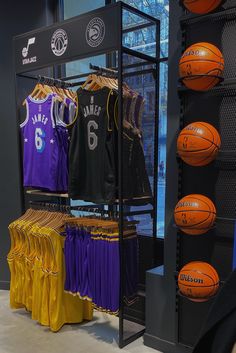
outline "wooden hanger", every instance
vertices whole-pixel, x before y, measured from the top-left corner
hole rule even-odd
[[[46,96],[48,94],[46,90],[45,89],[42,84],[38,83],[37,83],[33,90],[30,94],[31,97],[35,99],[37,99],[35,98],[41,94],[44,94]],[[24,100],[22,105],[24,106],[26,104],[26,100]]]
[[[96,90],[100,88],[101,88],[101,84],[102,84],[100,80],[99,80],[97,75],[95,74],[90,74],[83,85],[82,86],[83,89],[92,90]]]

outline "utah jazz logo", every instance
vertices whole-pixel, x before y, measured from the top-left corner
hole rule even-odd
[[[56,56],[60,56],[64,54],[67,48],[68,44],[68,37],[66,32],[62,29],[57,29],[53,34],[51,40],[51,47],[52,51]]]
[[[22,49],[22,55],[25,59],[27,57],[29,49],[29,46],[35,43],[35,37],[28,39],[27,46]]]
[[[86,30],[86,40],[89,46],[94,47],[96,47],[100,45],[104,39],[105,35],[105,25],[102,19],[98,17],[94,17],[88,24]]]
[[[24,65],[36,62],[37,61],[37,57],[36,56],[30,57],[28,57],[29,51],[30,46],[34,44],[35,44],[36,37],[35,39],[35,37],[31,37],[33,38],[28,39],[27,44],[22,50],[22,55],[23,59],[22,60],[22,64]]]

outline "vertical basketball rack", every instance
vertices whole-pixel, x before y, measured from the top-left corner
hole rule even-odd
[[[224,82],[207,92],[194,92],[184,88],[180,89],[181,108],[180,129],[194,121],[204,121],[208,122],[217,128],[221,136],[222,144],[220,152],[215,162],[205,167],[200,168],[190,167],[180,161],[179,190],[179,198],[191,193],[198,193],[208,196],[216,204],[217,214],[215,229],[195,239],[178,233],[177,240],[177,270],[180,270],[183,265],[191,261],[198,260],[205,261],[213,265],[219,274],[223,282],[232,270],[232,257],[236,202],[236,196],[231,192],[236,186],[236,142],[230,130],[236,123],[234,111],[235,107],[234,98],[236,94],[236,80],[233,71],[236,61],[235,55],[233,55],[233,43],[232,38],[236,32],[236,7],[232,5],[232,1],[227,1],[222,8],[216,12],[202,16],[196,16],[188,15],[183,17],[181,21],[182,41],[182,47],[183,51],[192,44],[204,41],[216,45],[223,53],[225,60]],[[185,345],[194,345],[212,302],[212,300],[201,305],[196,304],[177,296],[177,304],[179,332],[179,338]],[[188,327],[192,321],[191,317],[195,317],[195,323],[191,325],[191,333]]]
[[[178,80],[178,63],[181,55],[190,45],[200,42],[208,42],[214,44],[222,51],[225,60],[224,81],[214,88],[207,92],[193,92],[179,85],[177,98],[174,85],[170,87],[169,96],[171,100],[168,118],[168,134],[167,139],[169,155],[167,167],[166,220],[164,251],[164,267],[149,271],[147,275],[147,295],[151,297],[147,301],[147,328],[144,338],[145,344],[166,353],[187,353],[192,351],[200,332],[205,319],[214,300],[202,303],[194,303],[178,294],[177,275],[183,265],[196,260],[208,262],[217,270],[220,278],[223,282],[232,270],[233,243],[236,214],[236,193],[231,191],[236,189],[236,142],[234,134],[236,122],[236,78],[235,74],[236,62],[236,56],[234,50],[234,40],[236,33],[236,0],[228,0],[215,12],[205,15],[196,15],[183,13],[177,2],[170,4],[170,32],[174,38],[170,38],[170,53],[169,58],[171,63],[169,81]],[[216,127],[221,136],[222,144],[217,160],[206,167],[190,167],[177,158],[175,162],[176,142],[178,134],[184,126],[196,121],[205,121]],[[217,210],[216,227],[202,236],[189,236],[179,232],[173,225],[174,221],[173,215],[176,202],[182,197],[193,193],[206,195],[214,202]],[[158,304],[153,304],[156,296],[160,296]],[[177,183],[173,186],[173,176],[176,176]]]
[[[23,100],[27,96],[38,79],[38,75],[54,76],[54,78],[69,82],[72,86],[76,87],[81,83],[81,79],[93,71],[83,74],[79,74],[72,77],[55,77],[56,72],[63,72],[63,67],[58,71],[59,66],[68,62],[91,57],[96,61],[96,55],[107,54],[117,53],[118,84],[119,127],[118,136],[118,169],[119,173],[118,200],[112,205],[107,205],[109,209],[118,214],[120,250],[120,281],[121,285],[120,292],[119,333],[119,347],[121,348],[141,336],[145,329],[145,321],[134,315],[130,315],[129,311],[124,302],[125,264],[123,235],[124,229],[124,217],[149,214],[152,218],[152,237],[155,238],[157,233],[157,172],[159,96],[159,65],[161,61],[160,56],[160,24],[158,20],[122,2],[118,2],[107,6],[56,24],[14,37],[15,67],[16,105],[17,115],[17,126],[19,126],[23,116],[21,105]],[[123,167],[122,163],[123,149],[123,99],[122,92],[123,80],[127,77],[145,74],[144,70],[137,71],[137,67],[149,65],[147,72],[151,72],[155,78],[155,99],[156,103],[153,119],[154,130],[153,135],[154,143],[153,166],[153,197],[144,199],[123,200]],[[150,27],[155,27],[155,42],[156,50],[153,56],[125,46],[123,39],[124,33],[130,33]],[[47,198],[47,202],[52,200],[60,205],[65,205],[75,211],[76,206],[70,206],[70,200],[67,194],[54,194],[35,190],[25,191],[22,186],[21,194],[22,206],[22,212],[27,208],[28,204],[39,200],[43,208],[42,198]],[[95,18],[101,19],[106,29],[104,33],[104,39],[99,45],[92,47],[86,41],[87,25]],[[68,48],[61,56],[54,55],[51,49],[51,38],[57,29],[66,31]],[[33,59],[29,64],[23,64],[22,57],[22,50],[30,38],[36,38],[30,48],[30,53]],[[124,28],[124,13],[130,13],[137,22],[128,27]],[[124,66],[124,56],[136,59],[136,64]],[[19,133],[19,157],[22,165],[22,152],[21,139]],[[136,205],[135,211],[128,211],[124,209],[124,205]],[[83,207],[84,212],[92,210],[90,208]],[[142,208],[143,205],[149,205],[149,208]],[[94,209],[101,205],[93,205]]]

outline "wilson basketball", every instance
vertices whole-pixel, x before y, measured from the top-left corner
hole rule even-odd
[[[185,233],[191,235],[199,235],[205,233],[213,227],[216,217],[216,209],[212,201],[207,197],[203,195],[197,194],[191,194],[181,199],[177,204],[175,208],[174,215],[176,225]]]
[[[210,124],[203,122],[194,122],[185,127],[180,133],[177,140],[177,148],[178,154],[184,162],[192,166],[204,166],[208,164],[213,161],[216,157],[219,151],[221,145],[221,141],[220,136],[217,130]]]
[[[221,76],[222,78],[224,67],[224,59],[220,50],[215,46],[209,43],[201,42],[202,43],[197,43],[191,46],[185,51],[180,60],[179,65],[179,71],[182,81],[187,88],[197,91],[206,91],[212,88],[219,83]]]
[[[206,14],[216,9],[222,2],[222,0],[183,0],[183,4],[190,12],[198,14]]]
[[[190,300],[200,302],[208,300],[211,297],[215,295],[219,288],[219,277],[216,270],[211,265],[205,262],[195,261],[189,263],[183,267],[179,273],[178,280],[178,286],[181,294],[189,298]]]

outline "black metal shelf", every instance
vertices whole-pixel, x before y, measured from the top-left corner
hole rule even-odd
[[[225,79],[221,83],[210,90],[206,91],[197,91],[191,90],[184,86],[185,85],[178,86],[178,92],[180,95],[183,94],[191,94],[206,95],[206,94],[210,95],[210,94],[214,95],[219,94],[232,95],[236,94],[235,90],[236,92],[236,76],[235,78],[231,78]]]
[[[47,191],[43,191],[38,189],[28,189],[24,191],[29,195],[42,196],[54,197],[61,198],[68,198],[68,193],[60,193]]]
[[[185,163],[178,155],[178,153],[176,156],[177,160],[180,165],[183,163],[183,164],[192,168],[202,168],[206,167],[206,168],[212,164],[213,163],[215,168],[221,170],[236,171],[236,152],[226,151],[220,151],[218,155],[214,161],[207,165],[206,166],[198,167],[191,166]]]
[[[27,189],[29,190],[25,190],[26,194],[38,196],[46,196],[50,197],[63,198],[70,199],[68,193],[61,193],[46,191],[41,190],[37,189]],[[123,201],[124,205],[131,206],[141,206],[145,205],[150,204],[152,205],[154,201],[152,197],[146,196],[142,196],[144,197],[138,197],[130,199],[123,199]],[[107,205],[111,206],[114,205],[118,205],[119,201],[117,198],[114,202],[107,204],[109,203],[103,203],[100,205]],[[83,200],[77,199],[79,200],[73,200],[76,201],[85,201]],[[142,212],[144,211],[140,211],[138,212]],[[139,213],[142,214],[144,213]]]
[[[223,9],[204,15],[196,15],[188,14],[183,16],[180,20],[180,24],[183,26],[209,21],[218,21],[235,19],[236,17],[236,7],[232,7],[227,9]]]
[[[184,298],[183,299],[188,301],[194,304],[198,304],[197,305],[206,303],[207,302],[214,300],[216,298],[217,294],[216,294],[213,296],[206,298],[203,300],[198,300],[202,298],[192,298],[191,300],[191,298],[184,295],[179,291],[178,290],[177,294],[180,298]]]
[[[218,155],[214,163],[215,168],[222,170],[236,171],[236,151],[227,151],[221,150]]]
[[[215,223],[210,229],[203,234],[198,234],[194,235],[188,234],[181,230],[181,227],[176,225],[177,224],[173,223],[173,227],[177,229],[182,234],[184,234],[188,236],[195,236],[193,237],[203,236],[209,231],[217,228],[217,223],[233,223],[233,225],[236,221],[236,218],[232,218],[220,216],[216,216]]]
[[[112,217],[118,218],[120,213],[119,210],[115,211],[104,209],[104,205],[98,204],[87,205],[79,206],[66,205],[62,204],[58,204],[57,202],[42,201],[34,201],[30,200],[29,203],[30,206],[39,207],[44,208],[50,210],[55,210],[63,212],[67,212],[76,211],[80,212],[97,213],[103,215],[114,216]],[[134,211],[128,211],[123,213],[124,217],[143,215],[150,214],[153,216],[153,210],[148,209],[150,210]],[[136,222],[139,223],[139,221]]]
[[[236,222],[236,218],[232,218],[220,216],[217,216],[216,219],[217,222],[227,222],[234,223]]]

